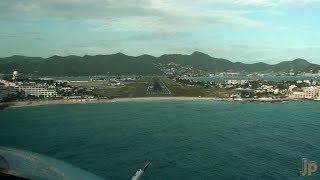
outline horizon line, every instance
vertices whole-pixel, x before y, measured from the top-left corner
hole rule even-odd
[[[320,65],[320,64],[310,62],[306,59],[302,58],[295,58],[292,60],[286,60],[280,61],[276,63],[272,64],[266,63],[262,61],[259,61],[251,63],[246,63],[242,61],[233,61],[225,58],[215,57],[212,56],[206,53],[204,53],[200,51],[194,51],[190,54],[178,53],[166,53],[159,56],[152,55],[148,54],[134,55],[129,55],[119,51],[120,52],[108,54],[104,54],[88,55],[90,54],[82,55],[74,55],[74,54],[62,56],[63,55],[53,55],[46,57],[38,56],[34,56],[18,55],[18,54],[5,57],[0,57],[0,59],[9,58],[13,58],[11,57],[18,56],[32,58],[36,58],[49,59],[56,56],[61,57],[67,57],[74,56],[83,58],[86,56],[107,56],[120,54],[131,57],[135,57],[135,58],[143,56],[150,56],[155,58],[159,58],[166,55],[185,55],[190,56],[193,54],[198,53],[209,56],[211,58],[220,59],[229,61],[233,63],[254,64],[258,64],[261,63],[269,65],[275,65],[284,62],[291,62],[297,60],[304,60],[312,64]]]

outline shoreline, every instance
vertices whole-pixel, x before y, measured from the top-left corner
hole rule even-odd
[[[94,104],[103,103],[126,102],[140,102],[163,101],[198,101],[202,100],[211,101],[223,101],[227,102],[250,103],[250,102],[257,103],[266,103],[289,102],[298,102],[317,101],[317,100],[295,99],[275,99],[269,100],[247,99],[239,100],[223,98],[205,97],[135,97],[129,98],[131,97],[125,97],[125,98],[103,99],[70,99],[48,100],[37,100],[9,102],[6,102],[0,103],[0,107],[5,108],[9,108],[30,107],[34,106],[53,105],[60,105],[83,104]]]
[[[103,99],[70,99],[50,100],[39,100],[31,101],[33,100],[27,101],[6,102],[5,102],[1,104],[0,105],[4,106],[4,108],[8,108],[29,107],[34,106],[53,105],[61,105],[82,104],[94,104],[103,103],[124,102],[137,102],[166,101],[181,101],[202,100],[224,100],[222,99],[217,98],[201,97],[136,97],[130,98],[126,97],[126,98]]]

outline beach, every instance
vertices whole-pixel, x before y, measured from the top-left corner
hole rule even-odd
[[[260,99],[242,99],[240,100],[228,98],[203,97],[130,97],[132,98],[127,97],[127,98],[102,99],[68,99],[46,100],[30,100],[26,101],[6,102],[0,103],[0,105],[4,108],[11,107],[15,108],[19,107],[38,106],[46,105],[75,104],[85,104],[102,103],[125,102],[139,102],[162,101],[196,101],[203,100],[210,101],[208,100],[215,101],[220,101],[237,102],[241,102],[245,103],[246,102],[267,103],[286,102],[293,101],[297,102],[298,101],[315,101],[317,100],[297,99],[286,99],[288,98],[280,99],[272,99],[268,100]]]
[[[38,100],[30,101],[32,100],[26,101],[6,102],[1,104],[10,107],[15,107],[13,108],[20,107],[36,106],[49,105],[70,104],[80,104],[101,103],[105,103],[120,102],[137,101],[135,102],[148,101],[182,101],[203,100],[222,100],[220,99],[208,97],[136,97],[134,98],[124,98],[104,99],[68,99],[48,100]]]

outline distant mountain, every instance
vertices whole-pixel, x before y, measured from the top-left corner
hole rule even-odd
[[[34,58],[19,56],[14,56],[0,59],[0,72],[5,73],[10,73],[14,70],[24,73],[28,73],[41,75],[64,76],[94,75],[101,74],[109,74],[113,75],[120,74],[135,74],[140,75],[161,74],[162,72],[157,68],[153,64],[156,58],[151,56],[145,56],[133,57],[118,53],[119,54],[107,55],[101,55],[91,56],[87,55],[82,57],[76,56],[69,56],[65,57],[57,56],[53,56],[47,59],[41,58]]]
[[[286,61],[273,65],[262,63],[247,64],[239,62],[232,62],[228,60],[219,58],[215,58],[200,52],[195,52],[190,55],[172,54],[163,55],[159,57],[156,57],[148,55],[143,55],[135,57],[120,53],[108,55],[101,55],[91,56],[87,55],[82,57],[73,55],[64,57],[58,56],[53,56],[49,58],[17,56],[13,56],[5,58],[0,58],[0,73],[10,73],[15,70],[26,73],[42,75],[61,76],[97,75],[107,74],[114,75],[161,75],[163,74],[158,65],[161,64],[165,64],[174,63],[180,66],[191,67],[195,69],[211,72],[221,72],[228,71],[237,72],[241,71],[246,72],[287,72],[291,71],[296,72],[308,72],[312,70],[316,71],[320,70],[320,65],[310,63],[307,61],[302,59],[298,59],[291,61]]]

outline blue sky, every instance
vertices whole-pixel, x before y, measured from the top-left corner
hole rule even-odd
[[[248,63],[259,62],[264,62],[272,64],[285,60],[292,60],[298,58],[304,58],[312,62],[320,64],[320,0],[192,0],[62,0],[5,0],[0,2],[0,57],[16,55],[36,56],[47,57],[54,55],[85,55],[108,54],[120,52],[130,55],[150,54],[156,56],[174,53],[190,54],[195,51],[200,51],[215,57],[219,57]]]

